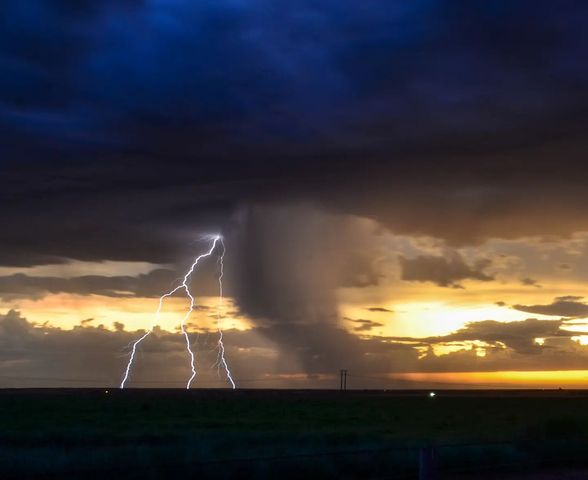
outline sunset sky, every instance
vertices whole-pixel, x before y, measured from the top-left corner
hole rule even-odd
[[[335,388],[340,368],[349,370],[351,388],[588,388],[588,44],[585,33],[588,10],[584,2],[512,1],[311,2],[140,0],[118,1],[13,1],[0,22],[0,175],[0,387],[117,386],[131,351],[128,345],[152,325],[159,296],[178,284],[195,257],[210,248],[210,234],[222,234],[226,247],[222,319],[227,359],[239,387]],[[129,387],[182,387],[189,376],[189,364],[179,326],[188,301],[180,295],[168,299],[153,335],[141,345]],[[191,287],[198,304],[188,324],[200,374],[194,386],[227,386],[226,378],[213,367],[217,354],[218,250],[193,274]]]

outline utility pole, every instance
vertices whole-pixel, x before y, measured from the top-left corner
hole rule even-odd
[[[347,387],[347,377],[348,371],[345,369],[341,369],[340,372],[340,391],[346,391]]]

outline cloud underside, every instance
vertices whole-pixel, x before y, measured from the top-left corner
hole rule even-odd
[[[146,274],[134,276],[109,276],[93,275],[65,278],[55,276],[49,277],[31,276],[24,274],[17,274],[5,276],[0,276],[0,298],[7,302],[23,298],[39,299],[49,295],[62,293],[85,296],[90,295],[96,295],[115,298],[130,298],[134,297],[149,298],[158,297],[164,292],[180,284],[181,276],[178,272],[167,269],[158,269]],[[214,277],[218,275],[218,267],[215,261],[210,261],[199,264],[198,273],[192,276],[192,287],[198,290],[199,295],[217,295],[218,287]],[[187,264],[183,269],[188,270],[191,260],[187,260]],[[205,250],[208,245],[202,244],[199,249]]]

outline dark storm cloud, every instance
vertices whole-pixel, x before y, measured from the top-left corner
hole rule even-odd
[[[587,12],[585,2],[393,2],[308,2],[230,1],[122,2],[4,1],[0,30],[0,129],[2,188],[0,192],[0,265],[23,266],[62,262],[66,259],[144,261],[182,265],[201,245],[193,241],[202,233],[226,231],[231,276],[237,307],[265,329],[257,334],[276,340],[309,371],[340,368],[341,358],[358,358],[367,345],[324,323],[337,319],[336,286],[374,286],[381,277],[374,258],[356,245],[344,220],[325,224],[321,211],[370,217],[396,233],[434,236],[454,245],[477,243],[491,237],[511,238],[549,233],[565,235],[588,227],[585,156],[588,67],[584,34]],[[78,287],[65,280],[15,277],[6,292],[88,291],[92,288],[115,295],[121,286],[153,296],[153,285],[130,279],[83,279]],[[436,260],[442,273],[431,272],[426,259],[411,264],[413,280],[456,286],[463,279],[489,280],[482,266],[453,259]],[[323,328],[303,329],[303,325],[321,322]],[[312,205],[302,211],[291,204]]]
[[[405,2],[300,2],[280,5],[270,2],[82,2],[14,1],[5,4],[0,34],[0,116],[4,186],[1,206],[0,263],[25,266],[64,258],[176,260],[189,223],[197,229],[219,228],[238,204],[251,200],[301,197],[331,209],[373,217],[398,232],[435,235],[456,244],[477,241],[492,235],[514,236],[532,233],[568,233],[583,226],[584,143],[588,69],[583,31],[587,11],[583,2],[509,2],[477,3],[423,1]],[[563,194],[533,181],[538,178],[572,182]]]
[[[523,321],[501,322],[490,320],[469,323],[464,327],[451,334],[417,339],[408,337],[392,337],[393,340],[417,341],[430,345],[450,342],[479,341],[494,345],[500,343],[520,354],[531,354],[540,353],[543,347],[535,342],[535,338],[553,338],[558,337],[569,338],[586,333],[562,330],[561,327],[565,325],[564,320],[549,320],[527,319]]]
[[[537,314],[566,317],[584,317],[588,316],[588,305],[583,301],[583,297],[573,296],[564,296],[560,297],[556,297],[554,301],[550,304],[540,305],[515,305],[511,308],[525,312]]]
[[[465,142],[473,145],[486,135],[507,134],[499,143],[511,144],[510,131],[519,128],[521,140],[538,130],[558,131],[548,125],[555,115],[574,125],[581,110],[577,99],[585,100],[585,45],[581,42],[585,10],[579,1],[556,6],[549,2],[501,2],[490,5],[432,1],[392,2],[383,7],[377,2],[302,2],[280,6],[264,0],[249,2],[135,2],[54,2],[34,0],[25,4],[13,0],[6,5],[2,32],[4,77],[2,120],[12,134],[9,145],[14,156],[33,151],[26,139],[33,134],[44,152],[50,152],[56,143],[67,153],[116,151],[122,148],[154,157],[165,155],[182,161],[195,154],[232,153],[231,148],[246,146],[256,152],[260,142],[271,147],[302,145],[296,151],[327,141],[329,150],[360,149],[379,154],[398,148],[416,148],[424,134],[437,148]],[[205,174],[219,173],[219,165],[203,166]],[[294,160],[273,158],[280,167]],[[258,161],[250,157],[244,162],[255,165]],[[302,164],[311,159],[295,158]]]
[[[484,281],[490,281],[494,278],[483,271],[490,265],[490,260],[478,260],[473,266],[467,265],[461,255],[457,252],[451,252],[444,256],[426,256],[422,255],[412,259],[401,257],[399,259],[402,270],[401,280],[423,282],[432,282],[444,287],[463,288],[458,281],[469,279]]]
[[[279,206],[256,205],[241,212],[240,223],[236,225],[234,234],[228,233],[230,264],[227,270],[227,278],[231,283],[238,306],[245,315],[267,322],[306,323],[321,320],[332,322],[338,318],[335,288],[351,286],[361,287],[374,282],[379,276],[375,265],[365,253],[365,241],[366,233],[356,219],[347,216],[329,215],[311,208],[306,204],[291,204]]]

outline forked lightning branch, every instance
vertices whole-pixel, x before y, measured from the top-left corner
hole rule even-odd
[[[181,284],[161,296],[159,300],[152,324],[145,333],[131,344],[131,354],[119,388],[124,389],[126,384],[129,379],[139,345],[152,333],[159,320],[165,299],[182,290],[189,300],[189,306],[181,321],[181,333],[184,337],[187,351],[190,362],[191,374],[186,385],[186,390],[190,388],[197,375],[195,355],[191,346],[189,335],[186,329],[186,324],[196,305],[196,300],[190,289],[190,283],[192,276],[200,261],[212,256],[220,244],[219,263],[219,275],[218,279],[219,289],[217,320],[218,339],[217,344],[217,354],[216,368],[224,370],[225,375],[232,388],[236,387],[225,356],[225,349],[223,341],[222,318],[221,312],[223,301],[223,283],[225,246],[221,235],[214,235],[212,239],[212,243],[209,250],[196,258],[183,278]]]

